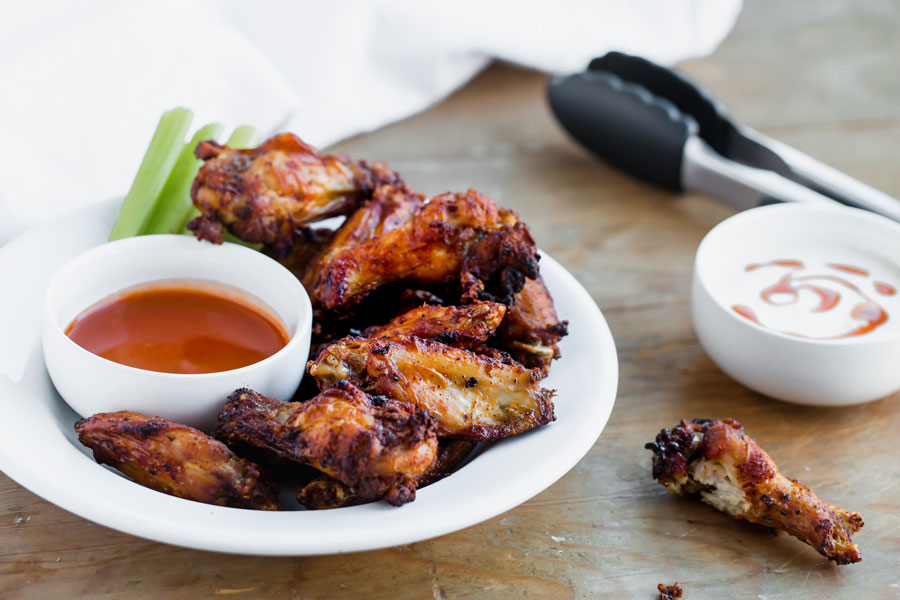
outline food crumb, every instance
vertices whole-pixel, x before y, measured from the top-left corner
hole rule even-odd
[[[683,588],[676,582],[669,586],[660,583],[657,587],[659,593],[658,600],[672,600],[684,597],[683,596]]]
[[[14,524],[17,525],[31,521],[31,517],[29,516],[15,515],[17,516],[14,519]]]

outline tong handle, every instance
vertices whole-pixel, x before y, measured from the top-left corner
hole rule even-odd
[[[668,189],[678,191],[683,189],[681,177],[684,146],[688,138],[697,132],[697,125],[693,118],[684,114],[669,101],[653,94],[643,87],[626,81],[614,74],[603,71],[590,71],[555,79],[548,85],[548,99],[552,110],[565,129],[578,141],[603,160],[635,176]]]

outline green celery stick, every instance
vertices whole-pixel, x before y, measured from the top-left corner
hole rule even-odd
[[[198,144],[204,141],[214,140],[221,134],[222,124],[209,124],[197,131],[190,142],[184,146],[173,169],[160,194],[150,219],[142,234],[160,234],[180,232],[187,221],[193,207],[190,195],[190,189],[202,162],[194,156],[194,151]]]
[[[258,133],[252,126],[242,125],[235,129],[226,143],[228,147],[236,149],[244,149],[253,147],[257,145]],[[182,233],[190,233],[186,228],[186,223],[201,214],[196,208],[192,208],[189,212],[187,217],[181,230]],[[231,239],[226,236],[227,241],[233,241],[237,243],[244,243],[236,238]]]
[[[163,114],[146,152],[130,189],[123,202],[109,237],[110,241],[121,239],[137,235],[143,228],[152,213],[153,207],[184,145],[184,139],[193,116],[190,110],[183,108],[176,108]]]
[[[258,134],[254,127],[243,125],[236,128],[226,143],[227,146],[237,149],[244,149],[253,147],[257,145]]]

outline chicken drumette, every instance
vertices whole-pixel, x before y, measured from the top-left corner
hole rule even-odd
[[[238,390],[230,397],[218,419],[216,437],[230,445],[255,447],[275,457],[310,465],[353,489],[364,499],[382,498],[397,506],[415,498],[416,480],[434,461],[437,449],[435,418],[411,405],[383,398],[369,396],[345,381],[305,402],[291,403],[267,397],[247,389]]]
[[[491,440],[519,434],[554,420],[553,392],[539,387],[540,371],[528,369],[513,361],[490,357],[416,337],[399,336],[386,339],[370,339],[349,337],[323,347],[316,360],[310,361],[309,372],[323,390],[346,380],[369,392],[413,404],[433,415],[438,421],[438,435],[475,440]]]
[[[140,484],[163,493],[201,502],[225,506],[266,510],[279,510],[277,486],[262,475],[254,463],[238,457],[222,443],[191,427],[128,411],[99,413],[77,422],[74,426],[80,442],[91,449],[97,462],[110,465]]]
[[[399,177],[381,164],[369,165],[363,161],[356,162],[348,158],[321,154],[293,134],[286,133],[275,136],[254,149],[238,150],[209,141],[199,144],[195,152],[198,157],[205,160],[192,186],[191,198],[202,214],[187,225],[200,238],[221,244],[225,228],[243,241],[263,243],[269,252],[277,256],[286,256],[290,253],[297,228],[328,217],[350,213],[368,197],[379,184],[401,183]]]
[[[699,419],[689,423],[683,420],[679,426],[661,431],[654,442],[645,446],[653,451],[653,477],[671,493],[679,495],[698,494],[701,500],[734,517],[785,531],[810,545],[823,555],[839,564],[855,563],[861,560],[859,549],[851,540],[853,534],[864,525],[860,513],[852,513],[821,500],[807,487],[781,474],[773,460],[753,439],[745,434],[740,423],[731,419],[719,420]]]

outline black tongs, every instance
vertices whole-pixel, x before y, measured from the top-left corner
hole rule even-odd
[[[778,201],[838,203],[869,210],[900,221],[900,201],[860,182],[794,149],[731,120],[722,104],[707,90],[676,71],[635,56],[612,52],[592,61],[585,72],[553,79],[548,86],[548,98],[554,114],[572,136],[603,160],[639,178],[671,190],[693,190],[703,192],[726,201],[741,210]]]

